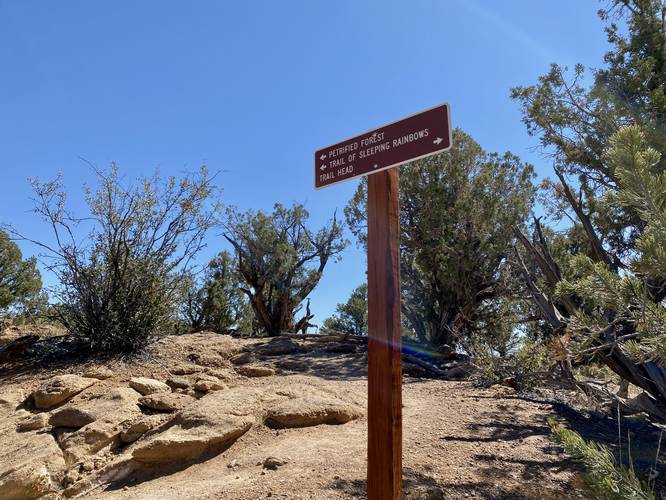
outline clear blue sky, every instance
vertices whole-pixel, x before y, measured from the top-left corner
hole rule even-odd
[[[30,214],[28,175],[49,178],[61,171],[75,207],[80,209],[82,186],[92,175],[79,156],[103,167],[115,159],[123,172],[131,176],[151,173],[158,166],[163,174],[177,174],[205,163],[214,171],[225,170],[220,177],[225,202],[243,208],[270,209],[274,202],[304,202],[311,213],[313,226],[318,227],[338,208],[339,214],[357,186],[355,181],[314,192],[312,154],[317,148],[443,102],[451,103],[453,124],[471,134],[487,151],[512,151],[536,165],[540,175],[550,175],[550,163],[535,152],[536,139],[527,136],[516,105],[508,98],[511,86],[533,83],[553,62],[599,66],[607,48],[595,1],[482,0],[262,1],[233,2],[121,1],[116,2],[0,0],[0,221],[10,221],[31,236],[42,237],[48,229]],[[318,324],[365,279],[365,256],[353,245],[338,264],[330,265],[311,299]],[[225,246],[221,237],[212,234],[202,261]],[[33,255],[37,249],[22,244],[24,254]]]

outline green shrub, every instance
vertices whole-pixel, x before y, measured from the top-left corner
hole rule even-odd
[[[595,442],[586,441],[577,433],[564,427],[551,418],[548,423],[552,430],[554,439],[564,448],[566,453],[584,468],[583,477],[586,486],[595,497],[606,500],[655,499],[654,493],[648,490],[644,484],[636,477],[633,468],[627,468],[617,463],[612,453],[604,446]]]
[[[208,203],[215,191],[205,167],[197,174],[178,179],[172,177],[164,179],[156,175],[151,178],[140,178],[136,185],[125,186],[115,165],[107,172],[97,170],[98,190],[85,190],[89,214],[83,218],[72,216],[66,208],[65,193],[59,179],[44,183],[34,180],[35,210],[54,231],[54,245],[30,239],[46,251],[50,269],[58,279],[58,284],[50,293],[56,300],[56,315],[70,333],[78,338],[89,351],[108,353],[135,351],[145,346],[154,335],[172,328],[183,278],[194,256],[203,246],[203,238],[207,230],[217,223],[218,205]],[[90,224],[86,237],[80,237],[84,224]],[[12,227],[12,233],[21,236]]]

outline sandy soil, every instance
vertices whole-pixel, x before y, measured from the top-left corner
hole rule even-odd
[[[404,486],[407,498],[508,498],[585,498],[576,489],[579,484],[575,470],[549,438],[546,417],[561,411],[551,403],[522,398],[511,389],[499,386],[487,389],[478,388],[469,383],[405,377],[403,391],[404,406],[403,445]],[[365,498],[366,418],[342,425],[322,425],[308,428],[277,430],[257,425],[223,453],[198,462],[161,469],[125,482],[107,485],[88,494],[85,498],[106,499],[246,499],[269,498],[316,499]],[[365,406],[367,386],[364,367],[367,359],[364,353],[333,354],[318,346],[310,346],[305,352],[264,359],[264,363],[274,365],[280,374],[270,377],[247,379],[244,383],[263,388],[282,388],[298,382],[316,385]],[[112,368],[119,385],[131,376],[146,375],[164,379],[170,367],[215,353],[223,357],[261,342],[235,339],[209,334],[168,338],[160,342],[148,358],[100,363]],[[17,385],[30,388],[55,373],[78,371],[86,367],[22,370],[0,376],[0,388]],[[262,469],[261,463],[268,455],[284,458],[288,462],[274,471]]]

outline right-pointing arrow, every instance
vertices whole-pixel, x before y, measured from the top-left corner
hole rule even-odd
[[[433,142],[434,144],[438,145],[444,140],[440,137],[437,137]]]

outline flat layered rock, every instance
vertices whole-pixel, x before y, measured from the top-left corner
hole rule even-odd
[[[16,426],[17,432],[25,432],[39,430],[43,428],[47,425],[47,415],[43,413],[37,413],[39,414],[29,415],[24,417],[20,419]]]
[[[0,497],[4,500],[25,500],[38,498],[58,490],[65,473],[65,462],[61,451],[53,437],[47,433],[32,433],[12,434],[8,432],[3,434],[2,445],[0,449]]]
[[[137,404],[140,395],[135,391],[126,387],[113,388],[109,393],[100,394],[97,398],[81,402],[80,408],[95,417],[94,421],[87,424],[77,430],[56,427],[56,434],[68,464],[73,464],[79,462],[103,449],[116,446],[121,442],[120,435],[125,429],[124,423],[129,420],[134,420],[142,415]],[[77,414],[72,412],[72,416]]]
[[[31,395],[34,404],[37,409],[47,409],[64,402],[70,399],[77,394],[96,383],[97,379],[86,378],[71,374],[55,376],[38,387]]]
[[[304,427],[325,424],[343,424],[363,416],[363,411],[358,406],[331,395],[322,392],[308,386],[304,386],[292,389],[288,392],[283,393],[288,398],[273,403],[268,407],[265,416],[265,423],[270,426],[277,427]]]
[[[72,400],[65,406],[53,412],[49,420],[50,426],[77,429],[81,428],[99,419],[104,418],[119,422],[140,412],[137,406],[139,394],[130,388],[122,387],[117,387],[82,401]]]
[[[212,392],[180,412],[170,421],[167,429],[138,442],[131,455],[135,461],[145,464],[161,464],[173,462],[195,460],[202,456],[216,454],[227,448],[248,430],[256,422],[260,408],[259,399],[256,391],[246,388],[236,388],[226,391]]]
[[[226,415],[218,418],[215,426],[203,426],[192,428],[184,428],[180,426],[175,426],[150,438],[135,449],[132,454],[133,459],[142,463],[160,464],[181,461],[188,461],[197,459],[201,456],[220,452],[227,448],[241,436],[250,429],[252,422],[245,418]]]
[[[165,383],[151,378],[141,377],[135,377],[130,379],[129,383],[130,387],[138,392],[143,396],[153,394],[159,392],[170,392],[171,388]]]
[[[159,392],[157,393],[140,397],[138,401],[138,404],[144,407],[159,411],[173,412],[184,408],[196,400],[197,399],[187,394],[179,393],[173,393]]]

